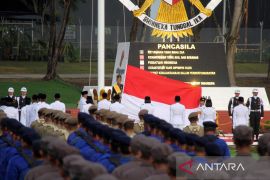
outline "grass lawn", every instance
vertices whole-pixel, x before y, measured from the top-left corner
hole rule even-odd
[[[24,86],[28,89],[28,95],[31,96],[34,94],[41,93],[46,93],[47,95],[47,102],[49,103],[53,102],[54,94],[56,93],[60,93],[62,97],[62,101],[65,103],[67,108],[73,108],[77,107],[77,103],[79,99],[80,95],[80,89],[74,86],[59,80],[50,81],[34,80],[18,80],[20,81],[14,80],[0,80],[0,96],[6,96],[8,87],[13,87],[15,90],[15,94],[18,95],[21,87]]]
[[[47,66],[46,62],[40,62],[32,61],[34,62],[26,61],[0,61],[0,74],[21,74],[19,73],[28,74],[43,74],[46,72],[46,68]],[[62,63],[62,62],[58,64],[58,73],[61,74],[88,74],[89,72],[89,62],[75,63]],[[250,63],[237,63],[236,66],[236,73],[267,73],[268,64]],[[113,73],[114,65],[114,61],[107,61],[105,65],[105,73],[107,74],[111,74]],[[91,70],[93,74],[97,74],[97,63],[93,61],[92,65]]]
[[[0,74],[19,74],[21,73],[26,74],[45,74],[47,66],[46,62],[26,61],[0,61]],[[89,62],[75,63],[61,63],[63,62],[59,63],[57,68],[59,74],[88,74],[89,72]],[[110,61],[107,61],[105,65],[105,73],[108,74],[113,74],[114,62]],[[91,70],[95,75],[97,72],[97,64],[96,62],[92,62]]]
[[[267,73],[268,68],[268,64],[251,63],[237,63],[235,69],[236,67],[236,73],[260,73],[258,74],[263,73],[261,74],[266,73]]]

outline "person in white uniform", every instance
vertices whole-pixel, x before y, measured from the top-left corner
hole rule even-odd
[[[83,106],[88,104],[87,103],[86,101],[87,101],[88,92],[87,91],[83,91],[81,92],[81,96],[78,106],[78,110],[79,108],[80,112],[83,112]]]
[[[50,109],[50,105],[46,102],[47,95],[42,93],[39,95],[40,101],[38,105],[38,110],[42,109],[40,108],[45,108]]]
[[[203,126],[203,121],[201,117],[202,110],[205,108],[205,104],[206,98],[205,97],[201,97],[200,99],[199,106],[197,109],[198,115],[198,125]]]
[[[144,104],[141,105],[140,110],[144,110],[142,109],[147,110],[148,110],[148,114],[152,114],[153,116],[154,112],[154,107],[152,103],[151,102],[151,97],[147,96],[146,95]]]
[[[212,121],[212,122],[216,122],[216,110],[212,107],[212,103],[211,99],[207,99],[205,104],[205,108],[202,109],[201,118],[203,122]]]
[[[66,111],[66,107],[64,103],[60,101],[61,97],[62,96],[58,93],[57,92],[54,96],[55,100],[56,101],[50,104],[51,109],[57,110],[61,111],[65,113]]]
[[[175,96],[175,104],[171,105],[170,108],[170,122],[175,128],[184,129],[186,125],[185,120],[185,107],[184,105],[180,103],[181,99],[181,97],[179,96]]]
[[[102,95],[102,100],[98,102],[98,110],[105,109],[109,110],[111,105],[111,102],[107,100],[108,95],[105,91]]]
[[[88,104],[84,105],[83,106],[83,110],[81,112],[88,114],[89,114],[89,109],[94,103],[92,97],[93,96],[87,96],[87,100],[86,103]]]
[[[5,97],[7,98],[4,98],[2,103],[3,103],[0,109],[2,109],[4,111],[8,118],[12,118],[18,120],[19,122],[19,115],[17,107],[17,103],[14,103],[15,100],[10,97]]]
[[[233,110],[233,128],[234,130],[237,126],[241,125],[245,125],[248,126],[249,124],[249,111],[248,106],[247,108],[244,104],[244,99],[243,97],[239,97],[238,100],[239,105],[236,106]]]
[[[114,96],[114,100],[115,102],[111,104],[110,109],[110,111],[114,111],[118,113],[123,113],[124,112],[124,108],[125,108],[121,103],[121,99],[119,94],[117,94]]]
[[[30,126],[32,123],[33,122],[38,119],[38,106],[39,108],[38,101],[38,97],[37,95],[33,95],[32,98],[32,104],[28,106],[30,107],[27,108],[27,116],[26,125],[24,126],[30,127]]]

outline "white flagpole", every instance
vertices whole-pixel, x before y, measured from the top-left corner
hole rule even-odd
[[[100,91],[103,87],[104,89],[105,73],[105,0],[98,0],[98,91]]]

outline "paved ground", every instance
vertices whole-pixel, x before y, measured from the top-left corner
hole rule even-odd
[[[44,77],[44,74],[0,74],[0,79],[40,79]],[[72,79],[85,78],[89,78],[89,74],[60,74],[59,76],[62,78]],[[247,77],[267,78],[267,74],[256,74],[252,73],[246,74],[248,73],[242,74],[236,74],[236,77],[242,78]],[[104,77],[107,78],[111,78],[112,76],[112,74],[108,74]],[[97,78],[97,74],[94,74],[90,77],[94,78]]]

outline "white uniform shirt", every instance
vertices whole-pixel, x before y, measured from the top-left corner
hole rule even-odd
[[[22,107],[21,112],[20,122],[25,126],[26,126],[28,119],[29,118],[28,113],[30,105],[25,105],[27,106]]]
[[[148,110],[148,114],[152,114],[153,116],[154,112],[154,106],[150,103],[144,103],[140,108],[140,110],[144,110],[142,109]]]
[[[247,107],[242,104],[240,104],[234,108],[233,113],[233,128],[235,128],[235,127],[240,125],[244,125],[248,126],[249,124],[249,111],[248,107]]]
[[[210,121],[215,122],[216,118],[216,110],[212,107],[206,107],[202,109],[202,112],[201,116],[202,122]]]
[[[65,113],[66,112],[66,108],[64,103],[63,103],[58,100],[56,100],[56,101],[50,104],[51,109],[57,110],[61,111]]]
[[[183,129],[186,125],[185,120],[185,106],[179,103],[174,103],[176,104],[171,105],[170,110],[170,123],[177,128]]]
[[[123,113],[124,109],[124,107],[121,103],[117,102],[116,102],[112,104],[111,103],[110,110],[110,111],[114,111],[118,113]]]
[[[111,105],[111,102],[106,99],[104,99],[98,102],[98,110],[105,109],[109,110]]]
[[[3,109],[8,118],[12,118],[18,120],[19,120],[19,116],[18,109],[10,106],[7,106],[3,107]]]
[[[82,96],[79,102],[78,107],[78,108],[80,111],[81,113],[83,110],[83,106],[88,104],[86,103],[87,99],[83,97]]]
[[[51,109],[49,108],[51,108],[50,105],[45,102],[40,102],[38,105],[38,111],[43,108]]]
[[[88,114],[89,114],[89,108],[94,104],[88,103],[90,104],[83,105],[83,108],[81,112]]]
[[[32,122],[38,119],[38,110],[39,106],[38,103],[35,102],[28,106],[27,111],[27,115],[28,117],[26,122],[26,126],[29,127],[31,127],[29,126],[33,123]]]
[[[205,105],[201,106],[200,105],[197,109],[197,112],[201,113],[199,114],[198,115],[198,125],[203,126],[203,121],[201,115],[202,112],[205,107]]]

